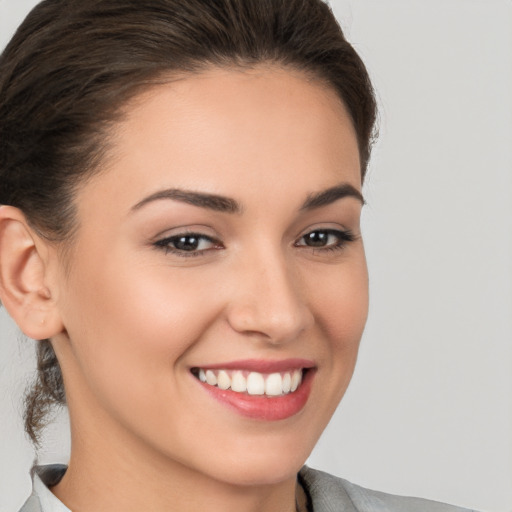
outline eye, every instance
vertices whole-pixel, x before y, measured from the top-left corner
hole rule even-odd
[[[309,247],[314,249],[327,250],[331,250],[342,249],[346,244],[355,240],[356,238],[351,231],[347,230],[319,229],[310,232],[302,236],[295,244],[297,247]]]
[[[202,234],[196,233],[183,233],[164,238],[157,241],[154,245],[158,248],[164,249],[166,253],[170,252],[184,257],[191,256],[198,256],[209,250],[222,248],[220,242],[212,238]]]

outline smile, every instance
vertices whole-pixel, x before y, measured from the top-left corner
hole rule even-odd
[[[284,360],[242,360],[210,365],[204,365],[193,367],[189,371],[207,394],[233,411],[245,417],[260,421],[272,421],[283,420],[295,416],[304,408],[308,400],[317,368],[313,361],[299,358],[292,358]]]
[[[302,383],[303,373],[303,369],[296,369],[282,372],[262,373],[254,371],[240,370],[195,368],[191,371],[200,381],[210,386],[218,388],[222,390],[230,390],[237,393],[258,396],[277,397],[286,395],[295,392]]]

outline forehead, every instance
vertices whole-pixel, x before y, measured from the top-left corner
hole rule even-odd
[[[106,172],[100,174],[100,180],[114,180],[125,185],[129,181],[138,195],[155,192],[158,188],[171,187],[199,189],[204,192],[228,194],[236,197],[245,192],[258,193],[269,180],[277,187],[280,181],[285,182],[291,192],[295,181],[314,190],[331,186],[333,182],[348,181],[360,189],[360,167],[356,136],[348,113],[334,90],[300,72],[269,66],[262,66],[248,70],[214,68],[198,74],[179,77],[142,93],[127,105],[124,118],[115,129]],[[137,202],[137,197],[131,197],[132,203]]]

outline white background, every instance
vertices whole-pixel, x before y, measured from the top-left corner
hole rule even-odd
[[[381,137],[374,154],[365,192],[368,203],[363,217],[371,280],[371,311],[354,379],[347,395],[308,463],[361,484],[394,493],[424,496],[489,512],[512,512],[512,1],[502,0],[332,0],[332,5],[348,36],[367,63],[381,102]],[[33,373],[32,342],[20,340],[14,325],[0,312],[0,512],[16,511],[30,491],[29,470],[34,454],[23,433],[20,415],[23,388]],[[0,44],[1,48],[35,0],[0,0]],[[40,457],[43,462],[66,461],[69,442],[64,414],[50,431]]]

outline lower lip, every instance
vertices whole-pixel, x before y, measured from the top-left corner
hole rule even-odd
[[[315,372],[313,369],[309,369],[304,376],[301,384],[296,391],[277,397],[269,397],[265,395],[252,395],[226,390],[197,381],[212,396],[216,399],[242,415],[249,418],[267,421],[272,421],[283,420],[293,416],[301,411],[304,407],[309,397]]]

